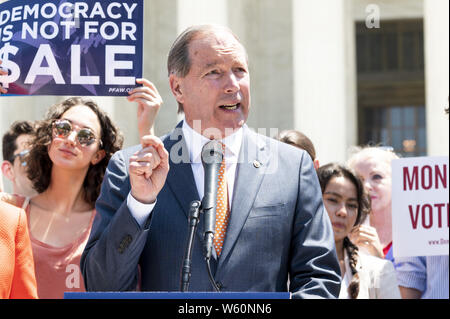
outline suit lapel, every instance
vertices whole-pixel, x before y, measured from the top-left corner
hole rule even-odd
[[[267,168],[269,159],[269,155],[265,147],[265,143],[261,142],[256,134],[244,126],[243,140],[239,156],[239,161],[237,165],[235,185],[233,195],[233,200],[228,228],[221,255],[219,261],[217,273],[226,261],[237,240],[250,212],[264,176],[264,173]]]
[[[169,135],[164,142],[166,150],[169,152],[170,166],[169,172],[167,178],[167,182],[172,191],[183,210],[184,214],[188,217],[190,204],[193,200],[199,200],[199,197],[194,178],[190,161],[189,152],[182,133],[182,121]]]

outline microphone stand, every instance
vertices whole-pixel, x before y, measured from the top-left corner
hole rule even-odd
[[[182,274],[181,291],[184,292],[188,291],[190,280],[191,275],[192,251],[194,243],[194,237],[198,225],[200,212],[201,208],[201,201],[192,201],[190,205],[188,222],[189,224],[189,235],[182,266]]]
[[[194,244],[194,239],[197,228],[199,221],[199,216],[203,211],[202,206],[200,201],[192,201],[190,205],[188,222],[189,224],[189,233],[182,266],[181,287],[181,292],[187,292],[189,287],[191,274],[192,252]],[[212,275],[210,264],[211,249],[204,249],[204,252],[208,275],[210,281],[215,291],[218,292],[220,291]]]
[[[205,220],[205,228],[204,241],[203,252],[206,263],[207,270],[209,279],[212,286],[216,292],[220,291],[213,277],[211,270],[210,262],[212,254],[212,250],[214,249],[214,245],[213,240],[214,242],[215,226],[215,209],[216,205],[215,200],[215,195],[214,198],[214,203],[207,201],[213,197],[209,196],[204,196],[201,207],[201,212],[203,213],[207,212],[208,213],[204,216]]]

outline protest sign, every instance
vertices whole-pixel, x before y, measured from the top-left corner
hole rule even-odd
[[[392,161],[392,201],[393,249],[394,257],[449,255],[449,174],[448,170],[449,162],[449,157],[418,157],[400,159]]]
[[[102,96],[127,95],[129,90],[136,86],[136,78],[142,77],[143,55],[143,0],[128,0],[124,1],[96,0],[73,1],[15,0],[6,2],[0,5],[0,60],[3,60],[1,67],[8,70],[8,75],[0,76],[0,83],[8,90],[8,95],[97,95]]]

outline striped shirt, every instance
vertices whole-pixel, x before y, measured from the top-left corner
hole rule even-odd
[[[449,255],[444,256],[400,257],[395,258],[395,265],[399,286],[416,289],[422,292],[422,299],[449,299]]]

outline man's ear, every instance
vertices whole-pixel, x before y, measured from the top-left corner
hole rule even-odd
[[[178,102],[182,104],[184,101],[183,90],[182,92],[181,82],[179,77],[173,74],[172,73],[169,77],[169,82],[171,90],[177,101]]]
[[[102,150],[98,150],[91,160],[91,164],[94,165],[98,164],[105,156],[106,154],[105,150],[101,149]]]
[[[1,168],[3,175],[11,181],[13,182],[15,178],[15,175],[13,169],[13,165],[8,161],[4,160],[1,164]]]

